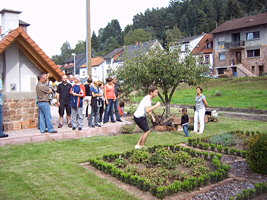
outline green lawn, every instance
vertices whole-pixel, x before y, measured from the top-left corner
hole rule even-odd
[[[205,95],[210,106],[217,107],[225,107],[242,108],[263,109],[267,109],[267,77],[245,77],[243,78],[233,78],[213,79],[209,80],[203,87]],[[193,105],[196,92],[194,87],[190,87],[182,83],[176,90],[173,96],[171,104],[178,104]],[[139,102],[142,97],[132,97],[131,100]],[[160,99],[154,99],[155,102]],[[218,96],[219,93],[222,96]]]
[[[17,146],[0,147],[0,199],[7,200],[28,200],[39,199],[59,200],[67,199],[71,200],[75,199],[79,199],[83,200],[87,199],[108,200],[112,199],[117,200],[132,199],[136,198],[105,180],[98,177],[92,172],[78,165],[79,163],[84,162],[91,158],[109,153],[122,152],[132,150],[139,136],[139,134],[131,134],[133,135],[102,136],[73,140],[28,144]],[[267,130],[267,122],[252,121],[236,120],[220,117],[219,122],[215,123],[207,123],[204,136],[217,134],[232,130],[255,130],[263,131]],[[153,132],[148,139],[147,146],[152,146],[158,144],[172,144],[187,141],[182,132],[177,132],[161,133]]]

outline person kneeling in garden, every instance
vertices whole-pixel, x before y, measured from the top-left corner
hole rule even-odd
[[[152,118],[154,122],[155,120],[155,119],[152,115],[152,111],[160,106],[160,102],[157,102],[156,105],[152,106],[151,107],[152,102],[152,99],[158,96],[158,88],[154,86],[150,86],[152,87],[149,87],[149,94],[144,97],[139,104],[134,114],[134,120],[135,122],[144,132],[141,136],[137,143],[135,147],[135,149],[141,149],[145,145],[147,138],[150,133],[150,129],[147,121],[146,114],[147,112]]]

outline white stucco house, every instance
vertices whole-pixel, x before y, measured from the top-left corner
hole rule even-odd
[[[180,48],[181,52],[180,55],[180,59],[184,59],[187,55],[189,55],[198,44],[200,41],[204,36],[204,34],[202,35],[193,36],[185,38],[184,38],[176,42],[177,46]],[[176,48],[176,46],[174,47],[172,48]]]
[[[38,109],[36,105],[36,95],[35,90],[37,82],[37,75],[41,73],[49,73],[50,77],[50,80],[57,81],[61,81],[61,76],[65,74],[60,69],[30,37],[27,32],[27,27],[30,25],[18,19],[19,18],[20,11],[4,9],[0,11],[2,22],[0,29],[0,77],[3,82],[3,95],[4,99],[3,108],[3,125],[5,131],[14,130],[18,130],[24,128],[33,128],[37,126],[38,113]]]

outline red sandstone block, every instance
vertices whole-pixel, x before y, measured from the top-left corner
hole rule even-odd
[[[36,128],[37,126],[36,120],[29,120],[29,128]]]
[[[13,124],[13,130],[21,130],[21,121],[15,121],[17,122],[12,122]]]
[[[27,121],[22,121],[21,124],[21,128],[24,129],[28,129],[29,127],[29,120],[25,120]]]

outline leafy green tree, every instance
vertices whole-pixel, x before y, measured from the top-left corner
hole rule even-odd
[[[232,19],[234,19],[242,17],[244,15],[244,11],[241,8],[241,7],[240,3],[236,0],[228,0],[227,4],[227,8],[226,13],[227,20]]]
[[[97,52],[99,51],[100,45],[99,47],[100,43],[99,45],[99,39],[96,35],[94,31],[93,31],[91,40],[92,48],[93,49]]]
[[[73,52],[73,50],[72,50],[69,42],[67,41],[65,42],[64,42],[61,48],[61,56],[64,63],[68,58],[70,58]]]
[[[208,67],[204,65],[197,62],[196,58],[191,55],[188,56],[183,59],[179,59],[179,48],[174,48],[167,50],[162,49],[158,47],[150,50],[149,53],[140,53],[140,51],[135,54],[126,51],[125,55],[124,64],[122,67],[118,68],[115,73],[118,78],[123,81],[122,86],[124,89],[124,91],[129,93],[134,90],[147,89],[150,85],[154,85],[160,88],[159,96],[161,100],[165,106],[166,110],[166,116],[168,117],[170,114],[170,103],[176,88],[181,83],[187,83],[190,85],[195,85],[203,82],[205,79],[201,74],[208,72]]]
[[[58,65],[62,65],[63,63],[62,56],[60,55],[53,55],[51,59]]]
[[[83,53],[86,52],[86,42],[81,40],[79,40],[74,49],[74,53],[77,54]]]
[[[178,27],[176,26],[174,26],[173,29],[170,29],[166,30],[166,38],[165,40],[167,44],[171,44],[173,42],[180,40],[182,38],[182,34]]]
[[[134,43],[137,42],[143,42],[148,41],[152,39],[152,35],[151,33],[146,31],[143,29],[137,29],[133,31],[131,29],[126,36],[124,38],[125,45],[129,45]]]

